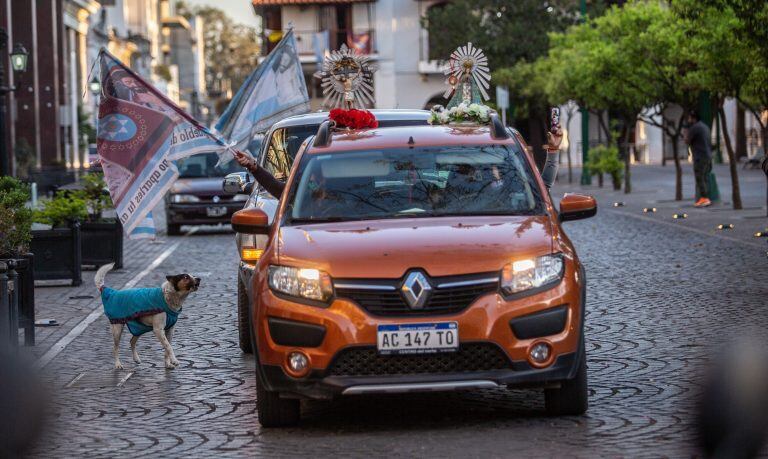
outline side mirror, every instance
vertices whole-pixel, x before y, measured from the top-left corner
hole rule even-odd
[[[572,193],[566,193],[560,202],[560,209],[559,218],[561,222],[583,219],[593,217],[597,211],[597,204],[595,198],[590,196]]]
[[[222,188],[224,192],[232,194],[246,194],[250,195],[253,189],[253,182],[250,181],[250,175],[246,172],[236,172],[227,175],[224,179],[222,184]]]
[[[269,232],[269,217],[264,211],[259,208],[247,208],[234,213],[231,218],[231,224],[234,231],[239,233],[252,234],[258,234],[267,235]]]

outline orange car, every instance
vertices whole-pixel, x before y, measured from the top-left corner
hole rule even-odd
[[[339,395],[456,390],[525,386],[544,387],[547,412],[554,414],[581,414],[587,409],[587,380],[584,344],[585,274],[573,246],[561,227],[561,222],[589,217],[597,212],[594,198],[566,193],[557,210],[518,134],[504,128],[494,115],[491,126],[419,126],[333,132],[327,122],[301,146],[273,221],[258,206],[240,210],[230,220],[241,239],[240,285],[257,364],[257,403],[260,422],[265,427],[295,424],[300,419],[299,398],[332,398]]]

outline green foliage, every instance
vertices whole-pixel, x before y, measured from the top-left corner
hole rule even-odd
[[[101,173],[90,173],[83,176],[81,180],[84,189],[71,192],[74,197],[85,202],[88,212],[87,221],[97,221],[101,220],[102,211],[113,207],[113,203],[107,189],[106,183]]]
[[[617,146],[610,146],[600,145],[590,149],[589,155],[589,159],[586,165],[591,174],[596,175],[603,174],[607,174],[611,176],[614,184],[614,187],[618,189],[623,178],[624,170],[624,165],[619,156],[619,152]]]
[[[93,120],[92,116],[85,112],[82,105],[78,105],[77,114],[78,112],[78,132],[87,136],[85,143],[81,140],[80,144],[81,148],[87,149],[90,143],[96,143],[96,130],[92,124]]]
[[[205,75],[207,86],[212,90],[218,89],[222,80],[230,79],[232,91],[236,92],[257,64],[257,59],[260,54],[259,37],[255,28],[241,24],[236,23],[219,8],[207,6],[192,6],[180,0],[176,5],[178,14],[191,21],[196,16],[201,16],[203,20],[204,55],[206,64]]]
[[[173,78],[170,69],[167,65],[162,64],[158,64],[154,66],[154,72],[157,76],[161,78],[167,82],[171,82]]]
[[[42,209],[34,211],[33,218],[35,222],[53,226],[54,228],[67,226],[71,221],[78,220],[85,220],[88,215],[86,203],[83,199],[77,196],[73,193],[60,193],[50,200],[44,201]]]
[[[36,162],[36,158],[33,150],[26,138],[20,137],[22,138],[17,138],[14,147],[14,153],[16,164],[16,176],[20,178],[27,178],[35,166]]]
[[[552,0],[548,2],[542,2],[538,0],[454,0],[428,9],[421,22],[429,33],[430,59],[445,60],[456,47],[471,42],[484,50],[492,70],[511,66],[521,60],[532,61],[546,53],[549,43],[548,32],[561,31],[580,20],[579,8],[580,0]],[[588,14],[599,14],[604,8],[604,1],[590,0],[588,4]]]
[[[0,178],[0,258],[16,257],[27,252],[31,236],[32,211],[25,206],[30,197],[28,186],[13,177],[4,176]]]

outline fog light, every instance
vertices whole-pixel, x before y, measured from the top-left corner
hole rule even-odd
[[[549,358],[551,353],[550,346],[546,343],[541,342],[536,344],[532,346],[529,352],[530,359],[534,362],[538,364],[542,364],[546,362]]]
[[[288,365],[290,370],[296,373],[303,373],[307,370],[308,366],[308,360],[307,356],[300,352],[291,352],[288,356]]]

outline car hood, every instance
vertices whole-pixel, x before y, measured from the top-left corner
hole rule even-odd
[[[222,190],[223,177],[211,177],[209,178],[179,178],[172,186],[170,192],[174,194],[190,194],[203,197],[222,196],[230,196]]]
[[[497,217],[455,217],[383,220],[305,225],[281,228],[278,237],[278,263],[287,265],[319,268],[338,278],[400,278],[409,268],[423,268],[430,276],[440,276],[497,271],[514,259],[551,253],[552,247],[552,229],[548,216],[501,216]]]

